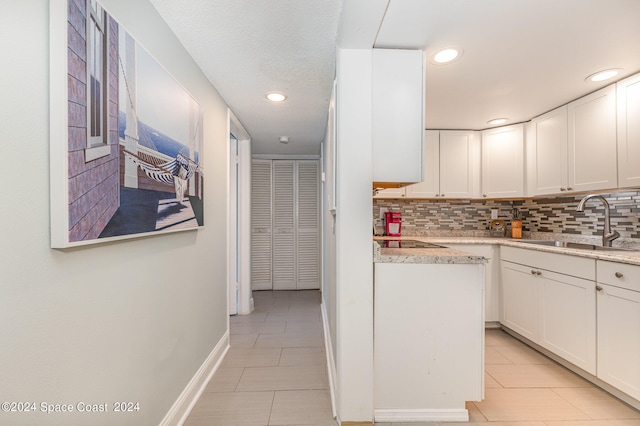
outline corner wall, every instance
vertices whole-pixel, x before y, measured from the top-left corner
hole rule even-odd
[[[49,0],[43,0],[0,1],[0,50],[3,54],[0,126],[5,181],[0,212],[0,343],[0,401],[35,402],[36,412],[0,413],[0,424],[95,425],[158,425],[217,344],[225,337],[228,328],[227,305],[227,247],[223,231],[227,223],[228,151],[227,106],[147,0],[103,0],[103,5],[196,99],[204,109],[205,229],[64,250],[50,249],[49,204]],[[40,404],[72,404],[72,413],[42,413]],[[113,412],[114,402],[139,402],[139,411],[123,413]],[[106,404],[107,412],[91,413],[77,411],[77,403]]]

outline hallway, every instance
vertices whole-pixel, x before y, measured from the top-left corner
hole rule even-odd
[[[249,315],[231,317],[230,332],[231,347],[225,359],[192,411],[184,425],[230,426],[237,425],[263,426],[272,425],[309,425],[328,426],[335,425],[332,415],[326,367],[320,306],[320,294],[317,290],[307,291],[257,291],[253,293],[255,310]]]

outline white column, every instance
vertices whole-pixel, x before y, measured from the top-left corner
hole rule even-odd
[[[372,213],[372,126],[371,91],[372,49],[339,49],[338,53],[337,72],[337,160],[336,245],[336,300],[337,334],[336,338],[337,412],[341,421],[358,421],[371,422],[373,417],[373,262],[371,217]]]

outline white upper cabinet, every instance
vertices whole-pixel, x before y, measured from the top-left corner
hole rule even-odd
[[[618,174],[618,183],[620,188],[631,187],[635,187],[640,185],[640,75],[636,75],[617,83],[617,108]]]
[[[440,174],[440,142],[441,132],[437,130],[426,130],[424,138],[423,157],[423,178],[421,182],[412,185],[406,186],[406,194],[401,195],[411,198],[433,198],[439,196]]]
[[[424,79],[423,54],[422,50],[373,49],[372,59],[373,161],[373,182],[388,183],[395,182],[404,183],[422,182],[422,157],[424,106]]]
[[[477,198],[480,194],[480,132],[466,131],[440,131],[440,163],[439,196],[447,198]]]
[[[533,119],[528,127],[526,142],[527,181],[528,195],[532,196],[557,193],[572,190],[568,185],[568,169],[567,154],[568,144],[567,115],[568,107],[565,105]]]
[[[483,131],[482,136],[481,151],[482,197],[493,198],[501,198],[522,197],[524,193],[524,127],[522,123]]]
[[[574,191],[581,191],[617,188],[616,114],[616,85],[611,85],[568,104],[568,167],[569,177],[568,186]]]
[[[424,171],[422,182],[411,185],[398,189],[386,189],[378,193],[377,198],[393,198],[397,197],[418,198],[475,198],[479,196],[480,182],[480,146],[479,133],[471,131],[449,131],[427,130],[424,137],[423,162]]]

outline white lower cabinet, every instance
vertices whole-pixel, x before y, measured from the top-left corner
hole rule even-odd
[[[596,296],[594,281],[544,270],[535,272],[541,272],[540,276],[536,275],[540,280],[540,321],[539,344],[591,374],[596,374]]]
[[[595,286],[595,260],[509,247],[503,247],[501,261],[502,285],[502,323],[517,333],[572,363],[591,374],[596,374],[596,319]]]
[[[531,274],[531,267],[502,260],[501,265],[502,287],[502,324],[506,326],[526,338],[534,342],[538,342],[539,314],[539,287],[534,275]]]
[[[598,363],[597,374],[598,378],[627,394],[636,400],[640,400],[640,267],[604,261],[598,261],[598,288],[597,295],[598,325],[597,329],[598,335]]]

